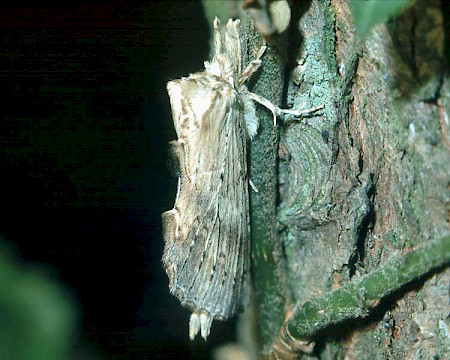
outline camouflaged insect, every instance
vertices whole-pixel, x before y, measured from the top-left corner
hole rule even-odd
[[[244,84],[261,66],[261,58],[266,48],[262,47],[255,59],[242,70],[241,57],[241,44],[239,34],[239,20],[229,20],[225,29],[221,29],[219,19],[214,19],[215,55],[211,62],[205,62],[205,71],[192,74],[187,77],[171,81],[167,85],[172,111],[174,125],[178,139],[171,144],[180,167],[178,190],[174,207],[162,214],[165,244],[163,263],[169,278],[170,292],[180,299],[181,303],[192,311],[189,328],[189,335],[192,340],[200,331],[202,338],[207,339],[213,319],[226,320],[248,306],[250,292],[250,245],[248,177],[247,164],[247,142],[257,134],[258,119],[255,113],[254,100],[273,112],[274,124],[277,116],[284,112],[296,115],[296,111],[282,110],[267,100],[249,91]]]

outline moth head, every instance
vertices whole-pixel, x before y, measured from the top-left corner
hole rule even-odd
[[[205,71],[209,73],[216,76],[221,76],[221,72],[220,67],[217,61],[213,61],[209,62],[210,61],[205,61],[204,63]]]
[[[238,75],[238,70],[235,64],[228,57],[223,54],[216,54],[211,62],[204,61],[205,71],[208,73],[219,77],[229,82],[231,86],[234,86],[234,80]]]

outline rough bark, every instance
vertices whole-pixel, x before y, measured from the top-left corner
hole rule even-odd
[[[383,266],[392,256],[402,254],[449,233],[449,205],[450,153],[447,109],[449,109],[450,83],[445,67],[443,18],[438,1],[419,1],[395,20],[377,26],[363,42],[353,32],[350,10],[345,0],[313,0],[306,9],[293,7],[293,23],[298,36],[290,36],[288,57],[295,59],[288,94],[293,96],[294,109],[325,105],[321,115],[298,123],[293,122],[280,128],[278,187],[277,233],[270,212],[258,208],[257,194],[252,197],[252,232],[262,221],[268,232],[252,234],[255,266],[267,272],[256,271],[255,286],[263,352],[268,353],[282,321],[280,310],[285,311],[292,305],[317,298]],[[450,271],[444,267],[402,288],[375,306],[368,317],[332,327],[317,336],[312,356],[324,359],[388,359],[450,358],[450,341],[448,311],[448,289]],[[274,136],[269,135],[269,149],[264,141],[271,117],[267,116],[262,123],[262,137],[252,143],[251,176],[259,188],[263,177],[267,188],[273,189],[273,173]],[[260,89],[252,89],[264,96],[264,87],[274,87],[275,81],[267,76],[276,72],[270,69],[259,79]],[[268,200],[272,207],[276,199]]]

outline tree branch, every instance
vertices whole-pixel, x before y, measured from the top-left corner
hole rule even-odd
[[[440,267],[450,263],[450,235],[437,240],[431,241],[420,248],[403,255],[393,257],[383,266],[369,274],[349,283],[341,288],[331,292],[320,298],[308,301],[303,304],[297,304],[291,316],[283,326],[274,346],[274,350],[278,357],[282,354],[285,359],[287,353],[293,354],[305,350],[305,345],[313,339],[315,335],[332,325],[339,324],[345,320],[365,318],[370,314],[372,309],[376,307],[382,299],[414,280]]]
[[[277,232],[276,204],[277,196],[277,170],[278,130],[273,123],[273,115],[266,109],[257,105],[257,114],[260,122],[257,137],[251,142],[250,157],[250,178],[257,188],[258,193],[250,189],[252,260],[252,272],[256,305],[258,317],[261,343],[263,353],[268,353],[277,333],[285,318],[286,288],[285,271],[282,255],[280,239]],[[279,48],[269,47],[263,57],[263,64],[259,73],[259,78],[254,87],[250,86],[250,90],[278,105],[282,97],[285,60],[283,52]],[[248,52],[254,56],[262,45],[261,38],[255,31],[252,25],[248,24],[245,32],[248,39]]]

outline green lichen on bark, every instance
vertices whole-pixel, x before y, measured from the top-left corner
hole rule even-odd
[[[325,108],[320,114],[302,123],[291,123],[280,130],[281,154],[278,177],[280,194],[278,212],[290,294],[295,302],[302,303],[327,296],[331,290],[349,287],[348,299],[358,300],[362,290],[352,282],[359,276],[369,276],[376,269],[381,268],[392,255],[450,233],[447,216],[450,200],[448,185],[450,168],[442,165],[450,162],[445,108],[449,108],[449,80],[443,71],[442,44],[442,18],[436,2],[417,1],[405,18],[400,17],[388,26],[381,24],[362,42],[353,31],[350,12],[345,1],[313,1],[297,23],[302,39],[292,74],[295,109],[323,104]],[[372,358],[404,356],[414,358],[420,355],[416,347],[411,347],[405,339],[414,337],[428,355],[447,354],[437,337],[427,337],[414,329],[430,328],[436,333],[444,334],[445,321],[442,297],[430,295],[449,277],[449,271],[435,275],[436,283],[427,282],[397,302],[393,309],[378,308],[381,314],[385,311],[383,321],[373,320],[372,327],[364,332],[354,324],[356,331],[345,344],[329,334],[334,342],[323,341],[315,354],[324,358],[332,358],[342,353],[365,354],[370,349]],[[431,313],[419,309],[425,301],[435,307]],[[374,347],[367,333],[379,337],[378,346]],[[330,308],[345,314],[347,308],[334,305]],[[354,316],[362,315],[354,310],[349,311]]]
[[[392,255],[423,245],[450,232],[447,215],[450,201],[448,183],[450,168],[442,165],[450,162],[445,108],[449,108],[450,85],[442,64],[442,18],[435,2],[418,1],[409,11],[409,16],[376,27],[363,43],[354,32],[347,3],[341,0],[325,1],[313,0],[294,21],[299,30],[301,42],[289,43],[293,66],[288,95],[292,95],[295,110],[324,104],[324,109],[305,121],[285,123],[280,129],[280,159],[277,159],[277,131],[272,125],[271,115],[264,109],[259,110],[261,125],[259,135],[252,143],[250,162],[251,178],[261,193],[251,192],[253,270],[257,312],[260,322],[262,350],[264,354],[278,333],[284,313],[292,303],[306,304],[303,314],[312,314],[328,300],[324,321],[306,322],[309,338],[318,332],[323,336],[313,354],[324,359],[362,354],[375,359],[389,357],[447,356],[448,328],[443,310],[446,306],[442,289],[450,274],[448,270],[434,274],[434,282],[428,281],[395,299],[395,306],[378,305],[379,299],[420,274],[416,273],[405,281],[397,272],[391,282],[386,280]],[[253,91],[278,104],[281,96],[284,60],[275,49],[270,49],[263,59],[263,67]],[[343,320],[350,319],[344,340],[330,326]],[[426,337],[421,329],[425,328],[440,336]],[[367,317],[373,307],[377,307],[377,317]],[[431,304],[433,311],[424,311],[424,303]],[[412,348],[406,339],[413,339],[418,344]],[[427,62],[431,53],[438,57]],[[253,55],[258,48],[249,46]],[[292,324],[291,333],[298,330]],[[328,332],[320,333],[325,326]]]

